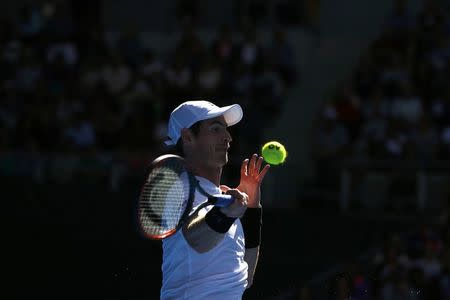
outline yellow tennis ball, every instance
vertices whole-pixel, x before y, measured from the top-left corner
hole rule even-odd
[[[285,160],[287,156],[287,152],[283,144],[280,143],[276,141],[272,141],[265,143],[262,148],[261,151],[263,157],[266,162],[272,165],[277,165],[282,164]]]

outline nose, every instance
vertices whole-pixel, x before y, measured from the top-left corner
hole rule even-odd
[[[225,142],[229,143],[233,140],[232,139],[231,135],[228,130],[225,130],[225,134],[224,139]]]

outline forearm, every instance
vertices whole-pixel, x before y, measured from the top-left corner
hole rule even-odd
[[[259,251],[261,242],[262,212],[262,206],[257,208],[249,208],[241,219],[241,222],[244,230],[245,238],[245,244],[246,250],[244,258],[248,265],[248,282],[247,289],[252,285],[254,276],[256,269],[259,256]]]
[[[200,253],[206,252],[212,249],[220,242],[221,242],[232,223],[234,222],[235,218],[229,218],[217,211],[212,209],[205,215],[201,216],[197,214],[191,216],[183,227],[183,233],[186,240],[193,249]]]
[[[249,288],[252,284],[258,261],[259,255],[259,250],[260,246],[256,246],[258,247],[251,248],[247,248],[245,254],[244,259],[248,265],[248,280],[247,278],[248,283],[247,288]]]

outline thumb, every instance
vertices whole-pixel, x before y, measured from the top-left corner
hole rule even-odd
[[[229,190],[232,189],[226,185],[220,185],[219,187],[223,193],[225,193]]]

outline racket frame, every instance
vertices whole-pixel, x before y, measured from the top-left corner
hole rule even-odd
[[[138,200],[138,216],[139,220],[138,220],[140,232],[147,238],[154,240],[161,240],[174,234],[182,227],[189,214],[192,209],[193,203],[194,202],[196,185],[197,183],[195,178],[184,166],[183,168],[186,173],[189,186],[189,192],[186,206],[179,220],[177,225],[172,229],[165,232],[161,234],[150,234],[145,229],[141,221],[141,214],[145,212],[143,212],[141,210],[142,192],[149,179],[149,174],[150,176],[152,170],[161,166],[165,164],[168,160],[173,159],[179,160],[182,165],[184,165],[184,159],[180,156],[173,154],[166,154],[161,156],[160,156],[153,160],[146,175],[146,180],[144,185],[142,186],[141,193]]]
[[[192,173],[188,171],[184,165],[184,158],[178,155],[172,154],[166,154],[161,156],[160,156],[153,161],[146,177],[146,184],[149,179],[149,175],[152,170],[164,164],[168,159],[175,159],[180,161],[183,166],[183,171],[187,174],[187,178],[189,186],[189,194],[186,206],[180,218],[176,227],[170,230],[158,235],[149,234],[144,228],[140,220],[141,216],[141,212],[140,207],[142,191],[139,197],[139,209],[138,214],[140,230],[144,236],[153,240],[161,240],[174,234],[184,225],[192,209],[195,196],[195,191],[198,190],[203,196],[207,197],[207,201],[199,205],[194,213],[198,212],[201,209],[209,205],[213,205],[223,207],[230,205],[234,201],[234,197],[230,195],[213,196],[206,192],[201,186],[199,182]]]

